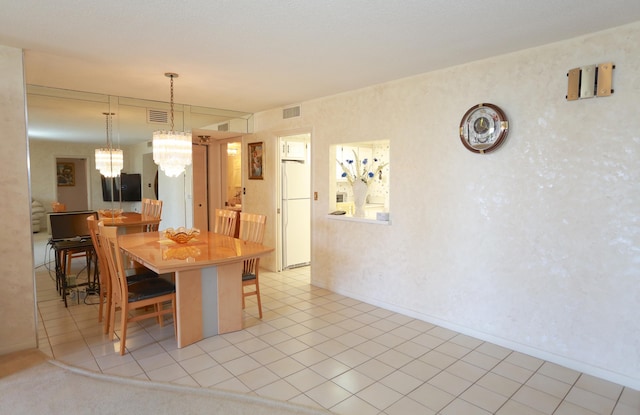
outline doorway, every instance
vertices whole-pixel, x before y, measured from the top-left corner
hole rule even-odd
[[[89,209],[88,187],[87,158],[56,157],[56,202],[64,205],[66,211],[83,211]]]

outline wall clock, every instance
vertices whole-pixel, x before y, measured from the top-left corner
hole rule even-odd
[[[460,125],[460,137],[463,144],[468,150],[477,153],[485,153],[495,150],[505,139],[508,133],[509,123],[505,113],[498,106],[487,103],[481,103],[469,109],[462,118]]]

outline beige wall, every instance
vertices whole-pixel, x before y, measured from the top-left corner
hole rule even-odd
[[[0,354],[37,347],[33,253],[31,239],[31,202],[29,193],[28,166],[28,153],[25,111],[25,91],[23,73],[22,50],[0,46],[0,144],[0,154],[4,173],[0,179],[0,189],[2,193],[0,200],[0,226],[3,236],[0,240],[0,261],[2,265],[0,276],[0,313],[3,317],[0,321]]]
[[[302,118],[282,120],[281,108],[255,114],[255,140],[265,140],[268,153],[267,177],[272,177],[276,135],[289,129],[312,128],[312,191],[319,192],[319,200],[312,203],[312,283],[366,301],[640,389],[640,321],[637,317],[640,238],[640,118],[637,114],[640,95],[640,22],[617,29],[303,103]],[[328,149],[334,143],[390,139],[390,226],[336,220],[326,214],[333,209],[331,182],[336,167]],[[483,155],[471,153],[462,146],[458,135],[459,121],[468,108],[484,101],[501,106],[511,119],[509,138],[497,152]],[[615,63],[613,96],[566,102],[568,69],[610,61]],[[274,183],[247,183],[249,206],[273,193]],[[272,206],[265,214],[276,217]]]

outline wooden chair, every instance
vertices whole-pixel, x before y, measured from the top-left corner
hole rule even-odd
[[[97,263],[100,287],[99,294],[99,309],[98,322],[103,322],[105,335],[109,332],[110,312],[112,297],[110,274],[107,258],[99,237],[99,225],[103,223],[98,221],[92,216],[88,216],[87,219],[88,226],[97,259]],[[125,270],[128,285],[148,278],[157,278],[159,275],[149,269],[142,267]]]
[[[245,298],[256,294],[260,320],[263,315],[262,311],[259,284],[259,257],[246,260],[243,263],[242,282],[243,298],[242,296],[243,310],[245,307]],[[264,238],[266,219],[265,215],[240,212],[240,221],[239,238],[246,241],[262,243]],[[250,287],[254,286],[253,290],[249,291],[245,291],[245,287]]]
[[[88,254],[86,250],[65,250],[64,256],[61,260],[66,262],[65,269],[68,273],[71,269],[72,260],[75,258],[81,258],[85,257],[88,265],[91,258]],[[61,213],[66,212],[66,205],[62,203],[56,202],[52,202],[51,205],[54,213]]]
[[[163,316],[170,313],[173,317],[174,325],[174,331],[177,336],[176,317],[176,297],[174,284],[162,278],[150,278],[130,284],[127,281],[122,253],[118,244],[116,227],[109,227],[99,224],[98,236],[106,256],[111,278],[112,300],[109,315],[110,319],[109,339],[113,339],[116,309],[120,307],[121,319],[120,354],[125,355],[126,336],[128,323],[150,318],[157,318],[160,326],[163,326]],[[154,310],[150,312],[141,312],[150,305]],[[164,308],[164,303],[170,302],[170,308]]]
[[[160,200],[151,199],[147,198],[142,198],[142,206],[141,215],[159,219],[161,218],[162,208],[163,202]],[[156,223],[145,226],[143,230],[149,232],[153,231],[157,231],[159,227],[159,223]]]
[[[219,209],[215,208],[215,219],[214,228],[213,232],[215,233],[233,237],[235,234],[237,219],[237,212],[235,211],[223,209]]]

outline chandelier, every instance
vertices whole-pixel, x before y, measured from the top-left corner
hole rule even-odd
[[[175,73],[165,73],[165,76],[170,77],[170,90],[171,96],[170,105],[171,131],[155,131],[153,134],[153,160],[168,177],[176,177],[183,173],[186,167],[192,163],[192,140],[191,133],[179,132],[174,132],[174,104],[173,79],[179,76]]]
[[[96,169],[104,176],[110,178],[119,176],[123,166],[123,151],[120,149],[114,149],[111,135],[112,127],[112,115],[116,115],[114,113],[106,112],[104,114],[106,118],[106,126],[107,146],[103,148],[99,148],[95,150],[95,159]]]

